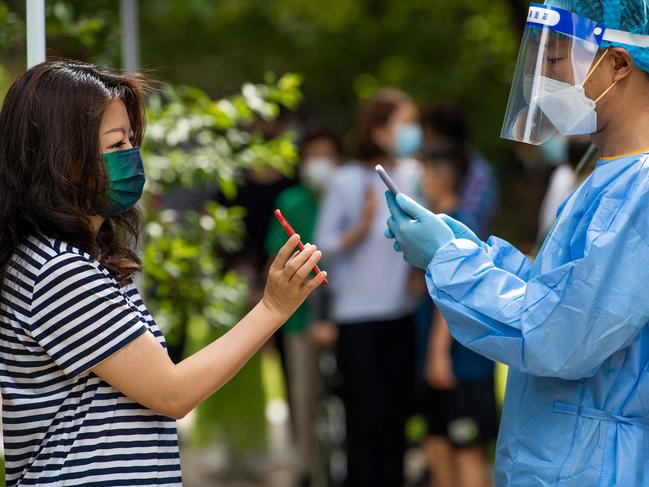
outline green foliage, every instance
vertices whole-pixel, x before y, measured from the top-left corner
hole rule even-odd
[[[0,66],[0,104],[3,102],[5,94],[9,87],[10,83],[9,76],[8,74],[2,66]]]
[[[90,61],[107,66],[119,66],[121,48],[121,38],[119,14],[119,2],[115,0],[94,0],[90,2],[82,0],[49,0],[45,2],[46,8],[46,36],[48,57],[58,57]],[[25,0],[6,0],[0,3],[0,63],[14,76],[24,69],[26,42],[25,22],[26,14]],[[11,23],[5,22],[1,15],[4,8],[12,15]],[[10,38],[10,42],[3,47],[2,37]]]
[[[244,84],[240,94],[215,101],[196,88],[165,88],[162,94],[153,95],[149,100],[147,136],[143,150],[148,179],[145,210],[146,230],[144,255],[145,287],[151,291],[148,303],[169,333],[198,317],[215,326],[232,324],[237,316],[231,312],[241,298],[243,287],[234,275],[224,270],[219,254],[236,250],[243,236],[243,211],[239,208],[226,209],[213,202],[207,203],[202,213],[161,210],[156,203],[164,193],[177,188],[189,188],[217,183],[226,195],[233,195],[244,170],[272,167],[289,172],[297,156],[290,134],[267,141],[245,129],[258,117],[272,120],[279,112],[279,105],[295,108],[300,101],[299,76],[288,74],[272,82],[260,85]]]
[[[503,144],[498,137],[527,2],[520,0],[495,0],[491,2],[426,0],[272,0],[191,0],[139,0],[142,64],[155,77],[176,85],[194,85],[215,97],[236,91],[244,80],[259,79],[268,71],[303,73],[306,111],[345,133],[349,129],[359,100],[368,97],[379,87],[389,85],[405,89],[424,105],[434,100],[456,99],[469,108],[478,145],[489,152],[500,148]],[[47,4],[48,49],[57,56],[86,60],[116,67],[120,64],[119,2],[113,0],[49,0]],[[12,76],[24,66],[24,34],[15,30],[23,28],[24,0],[7,0],[4,12],[11,12],[12,21],[3,23],[0,9],[0,52],[3,36],[22,42],[21,49],[7,50],[0,62]]]
[[[177,186],[189,187],[197,184],[218,181],[223,191],[230,196],[234,190],[233,183],[237,181],[243,169],[258,168],[269,166],[287,172],[292,168],[291,162],[296,158],[295,146],[290,133],[269,141],[263,140],[261,136],[243,129],[258,117],[270,121],[278,115],[280,104],[293,109],[301,100],[299,88],[301,78],[294,74],[287,74],[276,80],[269,74],[265,85],[244,84],[240,95],[213,101],[203,92],[195,88],[185,87],[174,89],[168,86],[162,95],[152,95],[148,115],[147,147],[149,154],[151,171],[150,177],[155,184],[151,189],[155,193]]]
[[[456,99],[468,107],[478,144],[483,149],[498,149],[501,145],[498,132],[500,127],[519,40],[519,19],[514,19],[517,1],[496,0],[487,3],[468,0],[443,1],[407,0],[324,0],[317,2],[305,0],[223,0],[218,2],[173,0],[164,1],[142,0],[142,59],[147,67],[156,67],[159,76],[176,83],[190,82],[214,95],[230,90],[242,79],[257,79],[268,70],[301,72],[304,76],[305,107],[309,112],[345,133],[350,126],[359,100],[368,97],[379,87],[389,85],[405,89],[424,105],[435,100]]]
[[[24,20],[17,13],[11,10],[7,4],[0,3],[0,103],[3,101],[5,94],[9,87],[11,75],[9,71],[8,61],[11,52],[21,51],[21,42],[25,34]]]
[[[95,16],[88,17],[82,12],[79,5],[72,2],[57,1],[48,3],[48,11],[47,34],[50,38],[70,40],[78,44],[78,46],[92,51],[102,44],[104,40],[112,37],[112,40],[119,41],[119,37],[111,34],[108,24],[107,18]],[[99,12],[108,13],[98,5],[94,6]],[[112,29],[113,32],[117,33],[115,29]]]
[[[8,5],[0,2],[0,53],[19,43],[19,39],[24,36],[25,31],[24,22],[17,13],[10,10]]]
[[[197,88],[166,86],[162,93],[151,96],[148,106],[148,131],[143,150],[148,180],[145,202],[144,286],[147,291],[147,304],[172,346],[187,342],[186,353],[193,353],[226,332],[245,312],[246,285],[234,272],[225,270],[221,256],[237,249],[244,234],[242,208],[224,208],[215,202],[207,202],[201,212],[161,209],[158,202],[166,192],[179,188],[189,188],[217,183],[224,193],[233,194],[244,170],[270,167],[290,172],[297,156],[290,134],[267,141],[246,129],[258,119],[273,120],[279,112],[280,105],[293,109],[300,101],[300,76],[288,74],[278,79],[268,74],[265,85],[244,84],[240,94],[214,101]],[[201,444],[217,436],[236,451],[247,450],[263,445],[266,429],[259,357],[254,357],[230,383],[199,406],[193,444]]]
[[[234,273],[226,271],[218,257],[219,252],[236,248],[244,232],[241,221],[242,211],[236,208],[230,211],[211,202],[201,214],[194,212],[181,213],[171,210],[156,211],[148,210],[144,254],[144,283],[148,291],[147,304],[158,323],[164,331],[168,342],[174,345],[183,342],[186,325],[191,323],[195,326],[230,326],[239,318],[242,298],[246,288]]]

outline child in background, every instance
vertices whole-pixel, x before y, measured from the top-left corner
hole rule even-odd
[[[310,486],[315,463],[313,422],[317,389],[317,355],[310,341],[309,325],[313,318],[308,302],[304,302],[286,322],[285,328],[276,334],[276,342],[282,358],[286,386],[299,462],[299,486]],[[304,243],[313,243],[315,223],[317,219],[319,199],[333,173],[341,161],[341,147],[338,137],[331,131],[316,128],[306,130],[301,142],[298,172],[300,182],[279,194],[275,204],[300,236]],[[265,250],[271,257],[277,253],[286,239],[286,232],[273,217],[265,241]]]
[[[426,413],[429,431],[425,444],[431,475],[431,485],[438,487],[482,487],[490,485],[490,470],[485,447],[498,436],[498,419],[494,389],[494,367],[493,362],[469,350],[453,339],[441,314],[427,296],[430,328],[425,359],[425,378],[428,385],[426,393]],[[424,173],[422,180],[422,192],[432,211],[447,214],[474,229],[477,224],[469,212],[462,211],[460,188],[470,164],[469,159],[462,149],[430,149],[423,154]]]
[[[424,112],[423,117],[427,144],[449,148],[459,147],[466,151],[469,164],[465,175],[462,180],[458,193],[460,197],[460,204],[465,214],[470,214],[474,218],[479,235],[486,237],[490,235],[490,229],[499,212],[500,187],[494,166],[472,145],[472,139],[465,111],[461,105],[455,102],[443,102],[432,106]]]

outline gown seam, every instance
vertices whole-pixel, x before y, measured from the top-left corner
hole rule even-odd
[[[573,428],[570,446],[566,455],[557,473],[556,484],[559,485],[564,477],[563,473],[570,458],[571,460],[573,451],[575,446],[577,434],[579,427],[579,416],[576,414]],[[585,385],[583,380],[580,380],[580,385],[579,400],[577,406],[578,409],[582,407],[585,394]]]

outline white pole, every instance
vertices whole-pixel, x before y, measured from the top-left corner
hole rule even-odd
[[[27,67],[30,68],[46,60],[46,46],[45,23],[45,0],[26,0],[27,24]]]
[[[122,68],[128,72],[134,72],[138,71],[140,64],[139,29],[138,0],[121,0],[120,10],[122,34]]]

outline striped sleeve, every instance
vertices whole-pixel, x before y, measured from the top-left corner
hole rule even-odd
[[[70,379],[89,370],[121,349],[147,329],[144,320],[138,311],[130,306],[115,281],[105,274],[84,256],[73,253],[61,253],[44,264],[36,277],[31,307],[30,333],[32,337],[54,361]]]

